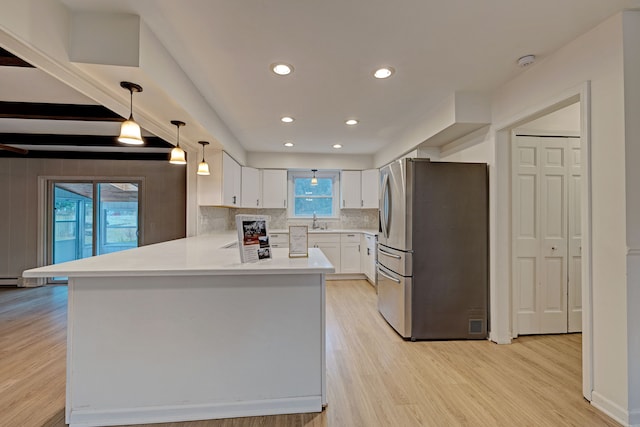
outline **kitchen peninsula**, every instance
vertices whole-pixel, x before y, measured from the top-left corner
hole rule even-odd
[[[69,277],[67,351],[66,422],[73,426],[121,425],[321,411],[326,402],[325,355],[325,274],[335,270],[320,249],[310,248],[308,258],[289,258],[287,249],[273,248],[273,259],[250,264],[240,264],[238,248],[223,248],[235,240],[235,232],[181,239],[111,254],[24,271],[24,277]]]

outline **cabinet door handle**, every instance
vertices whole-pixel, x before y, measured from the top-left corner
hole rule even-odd
[[[370,256],[370,249],[368,246],[367,251],[367,256]]]
[[[259,206],[259,199],[257,199],[256,202],[256,206]]]
[[[343,207],[345,207],[346,203],[344,199],[343,200]]]
[[[362,199],[361,201],[361,207],[365,206],[364,205],[364,201]]]
[[[286,198],[283,202],[283,205],[286,209],[287,203]]]
[[[232,200],[233,198],[232,202],[235,206],[236,202],[236,196],[233,196]]]

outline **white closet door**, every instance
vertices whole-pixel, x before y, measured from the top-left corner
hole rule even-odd
[[[541,146],[541,195],[540,218],[542,242],[541,255],[541,273],[539,302],[540,320],[540,333],[558,333],[567,332],[567,254],[568,220],[567,139],[563,138],[538,138]]]
[[[513,259],[514,311],[516,318],[516,333],[522,334],[562,333],[568,331],[568,283],[569,189],[569,156],[574,154],[568,148],[569,138],[531,137],[516,137],[513,149],[513,241],[514,255]]]
[[[570,147],[568,156],[569,166],[569,201],[568,206],[569,222],[568,226],[569,230],[568,276],[568,332],[581,332],[582,328],[581,257],[582,244],[581,243],[581,170],[581,143],[580,139],[572,138],[569,143]]]
[[[513,147],[512,161],[513,178],[512,182],[513,218],[512,230],[514,255],[512,267],[513,281],[513,302],[517,325],[516,333],[527,334],[538,333],[539,327],[538,297],[539,269],[539,217],[537,213],[539,202],[539,185],[538,180],[539,158],[539,147],[537,143],[529,138],[516,137]]]

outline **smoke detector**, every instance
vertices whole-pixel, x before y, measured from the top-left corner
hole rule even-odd
[[[524,68],[529,66],[533,64],[534,63],[536,58],[535,55],[527,55],[520,57],[517,62],[520,67]]]

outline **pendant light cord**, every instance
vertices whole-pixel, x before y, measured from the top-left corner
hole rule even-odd
[[[133,121],[133,112],[132,105],[133,91],[130,87],[129,89],[130,93],[130,116],[129,120]]]

